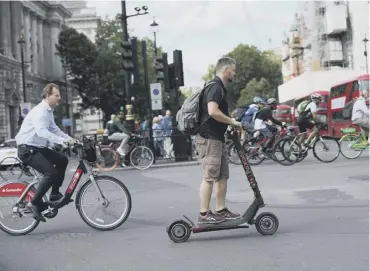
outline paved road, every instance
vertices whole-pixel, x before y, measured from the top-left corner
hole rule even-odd
[[[278,165],[263,165],[253,168],[258,179],[262,194],[267,204],[263,211],[273,211],[280,219],[280,228],[274,236],[261,236],[254,228],[193,235],[187,243],[175,244],[168,239],[165,228],[169,223],[185,214],[196,219],[199,202],[198,197],[200,174],[200,168],[196,166],[139,171],[117,171],[111,174],[122,179],[131,191],[133,203],[132,213],[129,219],[122,227],[111,232],[98,232],[85,225],[79,217],[73,204],[62,209],[56,218],[40,225],[31,235],[14,238],[0,232],[0,271],[67,271],[71,270],[88,271],[120,271],[124,270],[147,271],[218,270],[247,271],[285,271],[290,270],[313,271],[348,271],[368,271],[369,253],[368,239],[369,229],[369,214],[368,203],[369,179],[368,154],[362,158],[351,161],[342,159],[330,164],[323,164],[312,159],[290,167],[285,167]],[[229,208],[242,212],[251,203],[252,195],[250,190],[247,186],[243,171],[239,166],[231,166],[231,176],[228,194]]]

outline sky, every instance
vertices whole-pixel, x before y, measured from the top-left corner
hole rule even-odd
[[[216,63],[219,58],[231,51],[240,43],[253,45],[262,50],[274,49],[280,46],[285,32],[288,34],[294,18],[294,14],[298,11],[299,5],[298,1],[180,1],[176,0],[168,1],[151,1],[126,1],[126,9],[128,15],[136,13],[135,7],[147,6],[149,14],[142,16],[133,17],[128,19],[128,27],[132,30],[131,35],[140,38],[148,37],[153,38],[153,34],[150,25],[153,21],[153,15],[159,26],[159,31],[157,35],[157,46],[161,46],[168,55],[168,62],[172,63],[173,50],[182,50],[185,86],[199,87],[203,86],[202,76],[206,73],[209,65]],[[113,18],[121,9],[121,1],[86,1],[88,7],[96,7],[97,16]]]

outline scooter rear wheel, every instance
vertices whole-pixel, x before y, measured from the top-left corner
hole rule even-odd
[[[263,235],[273,235],[277,230],[279,226],[279,222],[278,218],[272,213],[266,212],[260,214],[255,221],[255,226],[258,232],[262,234]]]
[[[169,237],[173,242],[178,243],[186,242],[190,237],[191,235],[191,229],[189,225],[186,221],[182,220],[177,220],[172,223],[171,223],[167,229],[167,232]]]

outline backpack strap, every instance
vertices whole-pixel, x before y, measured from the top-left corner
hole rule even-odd
[[[211,85],[215,84],[219,84],[218,83],[214,81],[211,81],[206,84],[205,85],[202,91],[202,98],[204,97],[204,93],[207,88]],[[199,130],[199,129],[207,123],[211,117],[210,115],[203,123],[201,123],[197,129],[197,133]],[[222,96],[221,101],[224,97],[224,90],[222,86]],[[201,106],[203,106],[203,99],[202,102]]]

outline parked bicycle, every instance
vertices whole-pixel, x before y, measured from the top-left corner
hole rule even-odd
[[[74,153],[78,154],[80,158],[78,166],[64,195],[59,201],[50,201],[46,195],[43,198],[44,204],[48,206],[46,210],[42,211],[43,217],[50,219],[56,217],[59,209],[67,205],[73,201],[71,198],[75,191],[77,192],[75,200],[75,204],[79,214],[82,219],[86,224],[95,229],[105,231],[112,230],[122,225],[127,219],[131,211],[131,196],[128,189],[122,182],[115,178],[110,176],[98,176],[98,171],[92,170],[97,160],[95,145],[92,140],[86,140],[82,143],[77,143],[71,146]],[[39,183],[39,174],[34,170],[36,178],[30,183],[23,181],[6,182],[0,186],[0,201],[14,200],[7,204],[7,209],[0,208],[0,229],[9,234],[14,236],[27,234],[33,231],[38,226],[40,221],[34,219],[32,214],[27,206],[35,194],[36,190],[35,186]],[[122,198],[125,204],[121,211],[114,211],[114,215],[109,212],[109,207],[119,205],[111,203],[118,203],[119,196]],[[94,217],[97,212],[88,213],[89,204],[93,206],[96,200],[101,210],[101,214]],[[87,180],[78,189],[77,187],[83,174],[88,174]],[[91,198],[89,203],[87,198],[90,191]],[[113,219],[109,219],[110,214]],[[106,185],[112,186],[107,188]]]
[[[119,165],[125,166],[127,162],[137,169],[144,170],[150,167],[153,163],[154,159],[154,155],[151,149],[146,146],[142,145],[142,137],[136,134],[132,134],[130,138],[128,144],[129,144],[128,153],[123,157],[117,152],[117,148],[121,145],[119,141],[109,141],[109,145],[100,145],[97,149],[99,161],[96,165],[99,170],[104,171],[111,171]],[[141,163],[146,162],[147,163]]]
[[[344,134],[344,136],[340,139],[339,144],[340,142],[340,150],[343,156],[348,159],[353,159],[357,158],[361,155],[363,151],[369,148],[368,139],[367,141],[366,135],[363,129],[360,127],[354,124],[353,124],[348,127],[341,130],[342,134]],[[359,133],[356,128],[356,127],[359,127]]]

